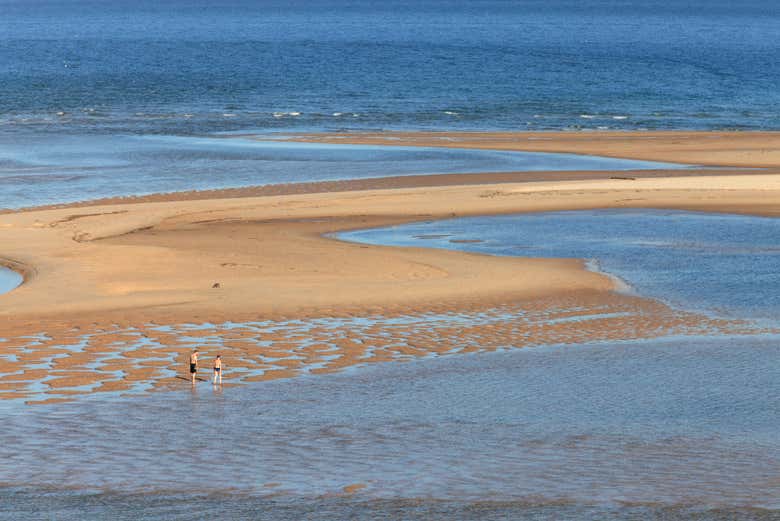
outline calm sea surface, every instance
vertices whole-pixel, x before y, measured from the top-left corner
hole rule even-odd
[[[538,348],[477,355],[459,355],[416,362],[380,364],[337,375],[306,377],[215,391],[205,382],[192,392],[184,381],[181,391],[138,397],[93,397],[71,404],[31,407],[0,401],[0,519],[207,519],[220,514],[232,519],[483,519],[522,519],[679,518],[686,512],[699,513],[699,519],[777,519],[780,514],[780,421],[777,413],[780,397],[780,338],[756,338],[685,339],[619,344]],[[356,496],[343,497],[343,489],[351,485],[366,485]]]
[[[139,133],[203,134],[220,130],[262,129],[424,128],[535,129],[586,128],[694,128],[777,129],[780,117],[780,4],[773,0],[697,0],[682,2],[655,0],[505,0],[457,1],[233,0],[229,2],[193,1],[0,0],[0,132]]]

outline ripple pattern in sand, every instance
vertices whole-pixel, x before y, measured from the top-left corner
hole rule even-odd
[[[135,327],[105,326],[30,334],[0,339],[0,398],[24,399],[31,403],[46,401],[65,401],[94,392],[138,393],[181,386],[187,378],[185,371],[190,350],[196,347],[201,351],[201,379],[210,378],[210,360],[217,354],[223,355],[227,385],[284,378],[304,374],[332,373],[365,364],[545,345],[686,335],[753,333],[767,332],[741,321],[710,318],[671,309],[657,302],[618,296],[611,300],[561,299],[460,311],[445,310],[389,316],[377,315],[191,324],[146,324]]]

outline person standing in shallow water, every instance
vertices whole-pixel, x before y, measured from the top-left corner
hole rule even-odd
[[[222,364],[221,355],[217,355],[214,361],[213,372],[214,370],[213,383],[215,386],[218,381],[221,386],[222,382]]]
[[[190,356],[189,361],[189,368],[191,379],[192,384],[196,383],[195,382],[196,376],[198,368],[198,350],[194,349]]]

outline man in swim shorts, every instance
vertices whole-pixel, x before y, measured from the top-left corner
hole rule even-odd
[[[216,385],[217,383],[222,384],[222,364],[221,355],[217,355],[214,361],[213,372],[214,370],[213,380],[213,384]]]
[[[198,368],[198,350],[194,349],[189,358],[189,370],[192,384],[194,384]]]

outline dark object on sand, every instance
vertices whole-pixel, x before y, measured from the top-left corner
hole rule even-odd
[[[220,283],[217,282],[213,283],[212,288],[212,289],[216,289],[221,287]]]

